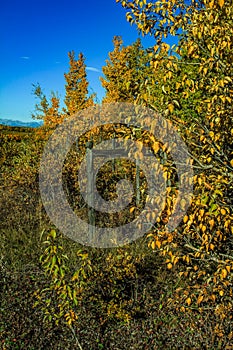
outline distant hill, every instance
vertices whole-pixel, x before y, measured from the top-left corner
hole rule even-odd
[[[44,123],[42,122],[25,122],[16,120],[4,119],[0,119],[0,125],[13,126],[26,127],[35,128],[39,127]]]

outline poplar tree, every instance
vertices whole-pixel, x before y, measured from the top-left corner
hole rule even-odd
[[[76,52],[72,51],[68,53],[69,61],[69,72],[64,74],[66,82],[65,88],[66,92],[65,99],[64,101],[66,106],[65,113],[68,115],[73,115],[78,111],[89,107],[94,105],[94,99],[95,95],[93,94],[89,96],[88,93],[88,87],[89,83],[88,83],[86,71],[85,58],[83,54],[79,52],[78,60],[75,59],[75,53]]]
[[[102,69],[104,76],[100,78],[103,87],[105,88],[106,92],[103,102],[132,102],[136,100],[138,95],[142,90],[143,82],[146,78],[146,71],[148,68],[148,57],[145,50],[142,47],[140,39],[131,45],[127,46],[123,46],[123,39],[119,36],[115,36],[113,40],[114,47],[113,51],[109,53],[109,59],[106,60],[106,65]]]
[[[39,119],[43,120],[43,130],[48,129],[53,129],[59,124],[63,121],[64,116],[61,114],[60,109],[60,100],[58,94],[52,91],[49,99],[47,98],[40,85],[41,84],[33,84],[33,93],[39,101],[40,102],[35,105],[35,114],[31,114],[34,119]]]

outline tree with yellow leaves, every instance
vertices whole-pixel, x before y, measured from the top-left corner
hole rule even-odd
[[[157,109],[174,122],[190,150],[195,172],[193,201],[182,223],[176,231],[168,234],[164,229],[165,222],[158,223],[158,228],[152,235],[154,239],[152,247],[157,247],[163,255],[167,256],[167,265],[170,270],[175,265],[183,267],[182,275],[190,279],[190,287],[184,292],[181,287],[178,293],[186,306],[195,305],[200,308],[207,303],[215,309],[215,302],[221,303],[225,313],[229,313],[230,307],[228,301],[232,296],[233,256],[233,204],[232,200],[233,186],[233,84],[232,52],[233,36],[233,8],[230,0],[177,1],[117,0],[124,8],[128,9],[127,18],[130,23],[135,23],[140,31],[145,35],[149,34],[155,37],[155,45],[151,52],[151,67],[156,85],[151,87],[146,101],[150,107]],[[178,44],[170,48],[165,39],[171,35],[178,37]],[[141,104],[145,99],[141,93]]]
[[[44,130],[54,129],[55,127],[63,121],[64,116],[61,114],[60,109],[60,100],[57,94],[55,94],[52,90],[51,95],[49,101],[46,96],[42,90],[40,84],[35,84],[37,85],[33,85],[33,92],[35,96],[39,99],[39,103],[35,106],[36,113],[31,116],[36,119],[40,119],[44,122],[42,127],[40,127]]]
[[[66,106],[61,112],[60,107],[60,100],[57,94],[53,92],[51,94],[50,101],[46,96],[42,90],[40,84],[33,85],[33,92],[37,99],[39,99],[39,103],[35,107],[36,113],[31,116],[37,119],[42,119],[44,122],[42,129],[44,130],[53,129],[63,121],[65,116],[66,117],[74,114],[78,111],[89,107],[94,105],[94,99],[95,95],[93,94],[89,96],[88,93],[88,83],[86,71],[85,59],[82,53],[79,54],[78,60],[75,59],[75,55],[74,51],[68,53],[69,61],[69,72],[64,74],[66,82],[65,89],[66,89],[66,93],[64,101]]]
[[[106,65],[102,69],[105,76],[104,78],[100,77],[102,85],[106,89],[106,94],[103,100],[103,103],[110,102],[132,102],[136,101],[140,91],[142,91],[144,78],[148,69],[149,59],[146,50],[142,46],[139,38],[135,43],[124,47],[122,38],[119,36],[115,36],[113,40],[114,47],[113,51],[109,53],[109,58],[106,62]]]
[[[69,115],[73,115],[78,111],[89,107],[94,105],[94,99],[95,95],[93,94],[89,96],[88,93],[88,82],[87,78],[85,61],[84,54],[80,53],[76,61],[75,56],[74,50],[68,53],[69,61],[69,72],[64,74],[66,82],[65,88],[66,92],[65,100],[64,100],[66,107],[65,114]]]

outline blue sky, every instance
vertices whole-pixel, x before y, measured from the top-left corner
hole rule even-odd
[[[135,26],[131,26],[126,20],[125,15],[126,11],[113,0],[39,0],[3,0],[0,6],[0,40],[1,44],[0,67],[1,78],[0,83],[0,118],[26,121],[30,121],[36,101],[32,93],[32,84],[40,83],[43,90],[49,97],[51,90],[59,93],[63,100],[64,94],[64,74],[69,69],[67,51],[74,50],[77,58],[79,52],[83,52],[86,59],[88,78],[91,90],[97,93],[99,100],[103,97],[104,91],[99,80],[101,69],[113,48],[112,40],[114,35],[121,35],[126,46],[137,40],[138,34]],[[146,46],[152,45],[155,40],[147,38],[143,41]]]

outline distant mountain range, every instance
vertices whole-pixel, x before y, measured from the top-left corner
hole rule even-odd
[[[15,126],[24,127],[29,127],[34,128],[39,127],[44,123],[42,122],[33,122],[35,121],[29,122],[25,122],[16,120],[4,119],[0,119],[0,125],[14,126],[15,128]]]

